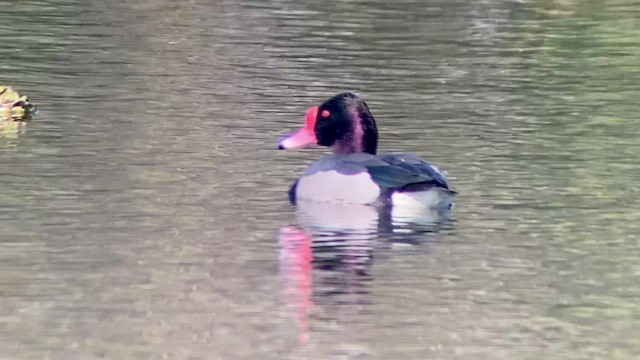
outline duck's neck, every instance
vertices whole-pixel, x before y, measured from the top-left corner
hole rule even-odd
[[[371,151],[365,151],[363,147],[359,144],[349,141],[342,140],[344,141],[338,141],[332,146],[332,150],[334,154],[345,154],[358,153],[367,152],[372,154],[376,154],[375,150]]]
[[[361,102],[346,111],[350,119],[349,126],[344,127],[345,133],[337,137],[332,147],[333,152],[337,154],[364,153],[375,155],[377,151],[378,134],[375,119],[364,102]]]
[[[375,155],[377,151],[377,134],[370,134],[361,130],[357,131],[343,139],[337,140],[331,148],[334,154],[366,153]]]

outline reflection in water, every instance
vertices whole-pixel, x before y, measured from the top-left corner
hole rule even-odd
[[[5,121],[0,119],[0,144],[3,144],[4,141],[9,144],[20,136],[26,132],[27,123],[22,121],[15,121],[11,120],[9,121]]]
[[[395,244],[418,244],[424,241],[425,234],[436,232],[444,225],[450,223],[451,210],[439,211],[425,208],[418,212],[405,212],[400,209],[377,208],[372,206],[349,204],[335,204],[322,202],[300,201],[295,210],[300,227],[288,226],[281,228],[279,236],[281,272],[285,285],[285,299],[296,316],[300,334],[299,339],[303,344],[308,342],[312,331],[309,324],[313,306],[324,307],[324,314],[344,314],[344,311],[335,311],[331,309],[337,306],[346,306],[358,312],[359,306],[369,303],[368,283],[374,280],[371,270],[376,249]]]
[[[294,309],[299,328],[301,343],[307,343],[309,328],[308,322],[309,310],[312,303],[311,297],[312,275],[312,239],[310,234],[298,229],[294,227],[283,227],[280,231],[279,239],[280,251],[280,264],[285,286],[285,299],[290,308]]]

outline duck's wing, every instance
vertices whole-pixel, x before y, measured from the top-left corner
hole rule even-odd
[[[393,189],[410,191],[415,190],[423,190],[424,188],[435,187],[449,190],[449,185],[445,175],[441,170],[418,157],[412,154],[387,154],[376,157],[381,161],[372,161],[363,164],[367,169],[373,180],[379,185],[386,188]]]

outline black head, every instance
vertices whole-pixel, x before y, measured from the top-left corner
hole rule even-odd
[[[340,154],[364,152],[376,155],[378,135],[375,121],[366,103],[356,95],[351,93],[344,93],[335,96],[323,103],[318,109],[316,121],[314,129],[318,144],[332,148],[334,152]]]

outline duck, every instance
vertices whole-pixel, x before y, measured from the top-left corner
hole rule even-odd
[[[296,150],[318,145],[330,148],[333,153],[323,157],[311,164],[293,184],[289,191],[289,199],[292,204],[307,201],[347,204],[357,204],[390,207],[399,207],[433,209],[452,209],[455,191],[451,190],[445,172],[414,154],[401,153],[377,154],[378,140],[378,132],[376,122],[366,102],[355,93],[347,92],[333,96],[318,106],[313,106],[306,112],[305,127],[281,139],[278,148],[285,150]]]

